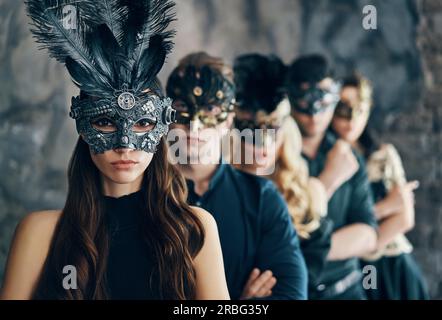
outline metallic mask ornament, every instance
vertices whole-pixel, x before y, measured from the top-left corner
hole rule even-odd
[[[293,89],[288,93],[289,99],[293,109],[298,112],[309,115],[313,115],[335,108],[340,99],[340,92],[341,86],[338,82],[332,81],[330,87],[327,89],[320,88],[317,83],[309,83],[307,89],[303,89],[302,87],[297,87],[295,90]]]
[[[81,99],[77,97],[72,98],[72,103],[70,117],[76,120],[76,125],[77,131],[90,146],[94,153],[102,153],[108,150],[123,148],[129,148],[137,150],[141,150],[150,153],[154,153],[161,138],[169,131],[169,125],[175,121],[175,111],[171,106],[172,100],[169,98],[162,98],[153,94],[146,94],[136,95],[125,88],[121,93],[117,92],[113,98],[96,100],[90,98],[86,99]],[[107,126],[96,126],[100,122],[106,122]]]
[[[188,124],[197,119],[206,127],[213,127],[225,121],[229,113],[233,112],[235,101],[235,86],[226,77],[216,70],[208,66],[197,68],[189,64],[184,70],[177,68],[171,75],[168,81],[167,88],[167,93],[174,101],[173,105],[177,112],[176,117],[177,123],[184,124]]]
[[[72,98],[70,117],[76,120],[77,131],[88,144],[95,154],[119,148],[128,148],[154,153],[163,135],[168,133],[168,127],[175,119],[175,111],[171,106],[172,99],[159,97],[160,87],[157,76],[173,46],[172,39],[174,30],[167,30],[169,25],[174,19],[174,1],[164,0],[111,1],[112,5],[106,0],[57,1],[47,0],[26,0],[27,12],[31,19],[33,28],[32,32],[42,47],[48,50],[51,56],[65,65],[74,83],[80,89],[81,95]],[[77,19],[73,28],[66,30],[63,22],[65,6],[70,3],[75,7]]]

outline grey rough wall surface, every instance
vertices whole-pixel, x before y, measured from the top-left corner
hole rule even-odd
[[[423,100],[412,111],[402,113],[396,122],[396,125],[389,128],[385,134],[392,141],[399,146],[404,158],[410,176],[419,179],[422,185],[417,194],[417,222],[416,227],[409,236],[416,246],[415,254],[421,264],[430,286],[432,296],[438,299],[442,299],[442,173],[442,112],[441,108],[442,94],[442,2],[437,0],[419,0],[418,3],[421,14],[421,24],[418,35],[418,43],[422,53],[425,74],[424,83],[425,87]]]
[[[67,103],[66,86],[68,82],[62,66],[48,59],[45,53],[39,52],[29,33],[27,21],[21,1],[11,0],[6,1],[2,0],[0,4],[0,170],[0,275],[2,278],[5,261],[11,238],[17,223],[26,213],[35,210],[61,208],[65,198],[65,173],[70,152],[75,140],[73,125],[67,121]]]
[[[177,4],[177,15],[178,21],[175,27],[178,32],[175,40],[176,46],[160,74],[160,78],[165,81],[172,70],[183,56],[189,53],[202,50],[206,51],[213,55],[222,57],[230,62],[239,54],[251,52],[260,52],[265,54],[276,53],[287,62],[291,61],[298,49],[300,30],[300,10],[297,0],[279,0],[275,1],[261,0],[179,0]]]
[[[414,109],[422,92],[422,75],[419,51],[416,44],[416,35],[418,20],[418,13],[414,0],[355,0],[351,1],[339,0],[319,0],[313,1],[301,0],[303,10],[302,17],[302,30],[300,48],[300,54],[320,52],[327,56],[332,63],[337,76],[343,76],[356,69],[372,80],[375,92],[375,101],[376,109],[373,115],[373,123],[379,130],[395,122],[397,111]],[[364,5],[373,5],[377,10],[377,30],[367,30],[363,28],[362,22],[364,17],[363,11]]]
[[[415,253],[429,282],[433,297],[442,298],[442,207],[440,198],[442,173],[440,164],[442,152],[441,113],[438,109],[442,94],[442,2],[437,0],[371,0],[314,0],[177,0],[178,15],[176,47],[160,75],[163,82],[180,58],[188,53],[202,49],[231,61],[238,54],[253,51],[278,54],[288,63],[298,53],[322,52],[336,65],[337,74],[342,75],[356,66],[375,83],[376,108],[372,123],[382,138],[397,145],[403,157],[409,178],[419,179],[422,185],[417,194],[417,214],[416,229],[409,235],[415,246]],[[61,208],[65,200],[67,164],[76,140],[74,124],[67,116],[70,96],[77,93],[63,67],[48,59],[46,53],[39,51],[30,36],[22,2],[15,0],[0,0],[0,254],[0,280],[13,232],[18,221],[29,211],[47,209]],[[375,4],[378,10],[378,31],[362,30],[362,7],[366,4]]]

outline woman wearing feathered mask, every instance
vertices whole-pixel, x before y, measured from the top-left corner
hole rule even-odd
[[[65,64],[74,82],[80,88],[80,95],[72,99],[70,116],[75,119],[79,138],[69,165],[67,201],[62,211],[48,211],[33,213],[24,218],[17,228],[9,256],[1,298],[7,299],[229,299],[224,273],[222,256],[215,222],[207,212],[187,205],[185,182],[177,170],[167,160],[167,145],[164,139],[174,118],[171,100],[163,95],[156,77],[172,47],[171,38],[174,31],[165,31],[175,15],[171,12],[175,4],[166,0],[145,0],[141,1],[115,0],[76,1],[72,2],[78,13],[75,28],[65,29],[62,19],[63,9],[59,2],[47,0],[29,0],[26,5],[33,24],[33,34],[52,57]],[[70,5],[69,1],[62,1],[63,5]]]

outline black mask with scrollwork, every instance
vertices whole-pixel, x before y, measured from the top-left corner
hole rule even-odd
[[[65,65],[73,81],[80,88],[81,95],[72,98],[70,116],[76,120],[77,131],[88,144],[95,154],[118,148],[129,148],[153,153],[175,118],[175,110],[171,107],[172,99],[161,96],[157,76],[173,46],[171,39],[175,31],[166,29],[174,18],[173,9],[175,5],[172,1],[164,0],[111,1],[99,0],[66,0],[62,1],[42,0],[26,0],[27,10],[33,25],[32,32],[42,47],[48,50],[51,56]],[[75,24],[66,29],[63,8],[70,4],[76,11]]]
[[[340,99],[340,90],[341,86],[339,82],[332,81],[330,88],[326,89],[320,88],[317,83],[309,83],[307,88],[305,89],[300,86],[290,88],[288,95],[292,108],[298,112],[309,115],[314,115],[336,107]]]
[[[161,137],[168,133],[170,123],[174,123],[175,115],[175,111],[171,106],[172,100],[169,98],[162,98],[155,94],[148,94],[136,95],[125,88],[120,92],[116,92],[115,96],[110,99],[105,99],[95,100],[90,98],[82,99],[79,97],[72,98],[72,103],[70,115],[76,122],[77,131],[89,145],[94,153],[102,153],[108,150],[123,148],[128,148],[145,151],[149,153],[154,153]],[[98,126],[99,122],[107,124],[107,129]],[[134,130],[135,126],[139,130]]]
[[[223,122],[227,119],[228,114],[233,111],[235,102],[235,88],[234,84],[218,71],[208,66],[198,68],[192,65],[189,65],[183,69],[178,68],[172,72],[167,84],[167,93],[174,101],[174,107],[177,111],[177,122],[183,124],[188,124],[197,117],[204,125],[211,127]]]

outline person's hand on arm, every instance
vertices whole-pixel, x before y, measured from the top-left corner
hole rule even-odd
[[[35,212],[28,215],[20,222],[15,231],[8,258],[3,285],[0,291],[0,300],[27,300],[31,299],[37,283],[43,268],[44,263],[48,254],[53,233],[57,222],[60,215],[60,211],[45,211],[43,212]]]
[[[405,233],[409,231],[414,227],[415,219],[415,208],[414,191],[418,186],[418,181],[414,181],[406,184],[407,185],[395,187],[390,193],[394,197],[396,202],[395,205],[392,204],[396,213],[391,214],[387,217],[383,219],[379,226],[379,235],[377,243],[377,251],[386,247],[397,235]]]
[[[402,211],[407,208],[407,204],[414,198],[414,192],[419,186],[419,181],[413,181],[403,185],[399,186],[399,185],[392,188],[386,197],[376,203],[375,208],[376,215],[378,220],[381,220],[391,215]]]
[[[367,175],[363,159],[359,155],[355,156],[357,160],[359,169],[349,181],[351,193],[350,198],[350,202],[345,226],[335,231],[332,236],[332,242],[330,251],[328,256],[328,260],[343,260],[355,257],[361,257],[375,250],[377,242],[377,220],[374,211],[373,197],[371,187]]]
[[[359,163],[351,148],[350,144],[342,140],[338,140],[333,147],[328,153],[326,163],[324,169],[318,177],[324,186],[327,194],[329,200],[340,186],[351,178],[352,178],[359,168]]]
[[[262,272],[257,268],[253,269],[245,286],[242,294],[240,298],[242,300],[256,298],[264,298],[268,297],[272,295],[272,289],[276,284],[277,281],[272,272],[269,270]]]
[[[361,257],[375,250],[377,238],[376,232],[373,227],[362,223],[356,223],[344,227],[334,232],[332,236],[331,248],[327,259],[331,261],[336,260],[343,260],[355,257]]]

